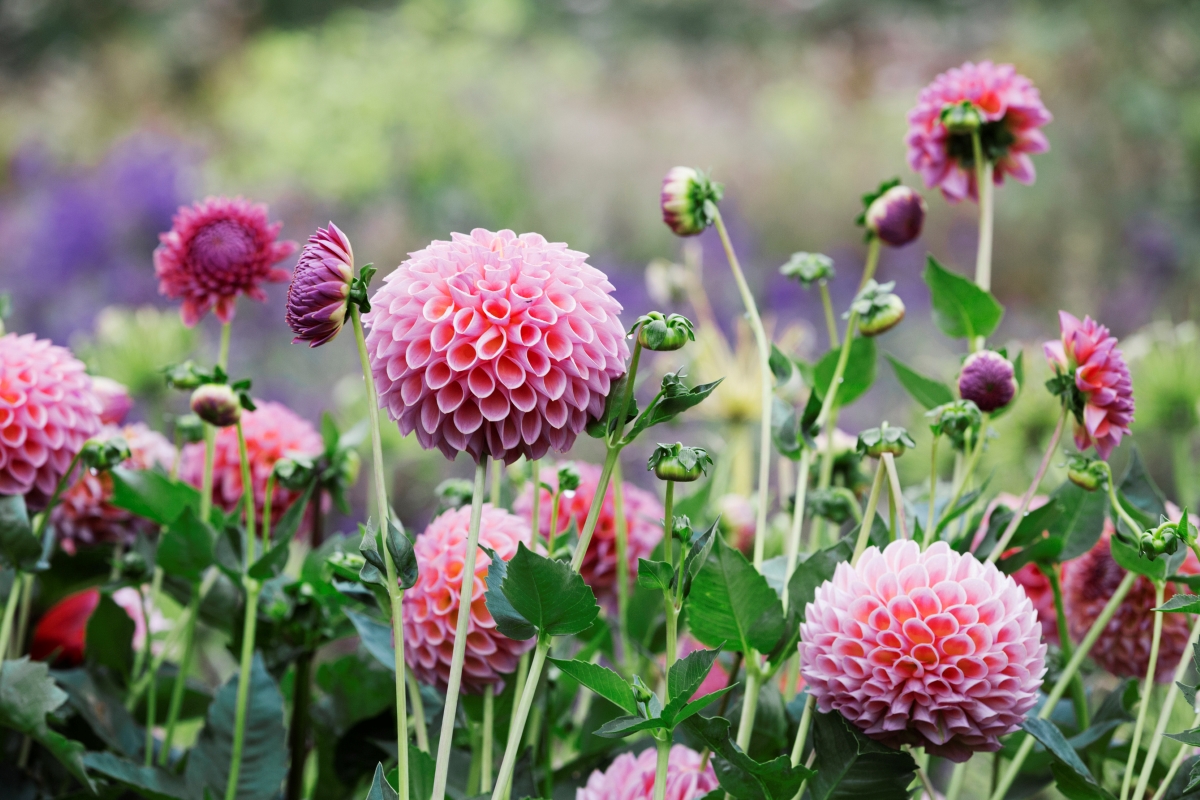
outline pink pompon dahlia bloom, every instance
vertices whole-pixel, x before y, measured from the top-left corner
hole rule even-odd
[[[102,376],[92,376],[93,391],[101,401],[100,421],[106,425],[122,425],[125,421],[134,404],[126,386],[116,381]]]
[[[1115,337],[1111,336],[1108,329],[1087,317],[1082,321],[1065,311],[1059,311],[1061,340],[1044,343],[1044,352],[1057,373],[1073,374],[1075,387],[1081,396],[1072,403],[1077,421],[1074,440],[1081,451],[1094,445],[1099,456],[1105,460],[1124,436],[1129,434],[1135,408],[1130,372]]]
[[[594,770],[585,785],[576,790],[576,800],[649,800],[653,797],[656,771],[656,749],[649,746],[636,755],[626,752],[617,756],[606,771]],[[719,787],[711,760],[702,767],[703,760],[700,754],[682,744],[676,744],[671,747],[668,758],[666,800],[696,800]]]
[[[419,570],[418,582],[404,593],[402,616],[406,646],[405,661],[421,681],[444,691],[448,685],[462,589],[462,580],[471,509],[465,506],[439,515],[415,541],[414,548]],[[490,557],[480,549],[477,556],[470,608],[469,629],[462,672],[462,689],[477,695],[490,685],[503,689],[503,676],[515,672],[520,655],[534,647],[535,639],[512,640],[499,632],[485,602],[486,580]],[[531,534],[526,520],[485,503],[478,543],[492,550],[505,562],[516,554],[519,543],[530,544]]]
[[[1048,151],[1049,145],[1041,128],[1053,119],[1031,81],[1018,73],[1012,65],[984,61],[978,64],[968,62],[939,75],[919,93],[917,104],[908,114],[909,130],[906,136],[909,166],[920,174],[929,188],[939,187],[948,201],[957,202],[967,197],[977,199],[974,149],[970,132],[950,132],[941,118],[945,107],[970,101],[982,122],[979,129],[984,157],[994,162],[994,182],[1001,185],[1008,174],[1020,183],[1031,184],[1036,177],[1031,155]]]
[[[266,484],[276,462],[285,457],[300,456],[315,458],[324,452],[323,440],[311,424],[280,403],[272,402],[258,402],[257,410],[242,412],[241,423],[245,438],[257,511],[261,518],[266,496]],[[227,512],[235,510],[241,501],[242,487],[238,441],[236,427],[226,427],[217,432],[213,465],[213,504]],[[184,446],[180,474],[183,480],[197,487],[202,485],[204,457],[204,443],[195,443]],[[298,492],[287,489],[277,482],[272,495],[272,517],[277,520],[299,496]]]
[[[617,567],[615,489],[610,481],[590,544],[579,571],[597,597],[606,601],[616,598]],[[627,561],[631,580],[635,577],[638,558],[648,558],[662,537],[662,518],[665,512],[657,496],[628,482],[623,482],[623,498],[628,538]],[[580,475],[580,486],[573,492],[564,492],[560,499],[556,532],[560,538],[569,530],[573,521],[577,532],[582,530],[599,484],[601,467],[583,462],[573,462]],[[538,534],[547,539],[550,533],[552,493],[543,488],[539,502]],[[514,501],[514,512],[527,521],[532,517],[532,484]],[[543,464],[539,475],[541,482],[551,487],[557,487],[557,471]]]
[[[302,252],[288,289],[285,319],[295,335],[293,343],[305,341],[312,347],[317,347],[333,339],[340,331],[347,317],[351,283],[354,277],[354,257],[350,241],[334,223],[330,222],[327,229],[319,228],[309,239]]]
[[[1119,677],[1144,678],[1149,663],[1156,592],[1150,579],[1139,576],[1089,654],[1105,670]],[[1071,637],[1077,642],[1082,640],[1127,573],[1112,557],[1110,540],[1113,533],[1112,522],[1106,520],[1103,536],[1090,551],[1064,565],[1062,582],[1064,604]],[[1188,645],[1190,622],[1184,614],[1162,614],[1162,630],[1156,676],[1159,682],[1168,682]],[[1200,574],[1200,561],[1190,551],[1178,572],[1185,574]],[[1176,594],[1174,583],[1166,583],[1164,603]]]
[[[449,459],[464,450],[478,460],[487,455],[511,463],[521,456],[538,460],[550,449],[567,451],[589,419],[600,416],[613,380],[624,373],[628,347],[619,315],[622,309],[605,274],[586,263],[586,256],[536,234],[476,229],[469,235],[454,233],[451,241],[437,241],[414,253],[392,273],[371,300],[367,341],[381,403],[405,435],[415,430],[423,448],[439,448]]]
[[[823,714],[835,709],[869,736],[894,747],[906,744],[924,746],[931,754],[962,762],[976,751],[997,751],[1000,737],[1019,729],[1027,712],[1035,705],[1045,668],[1045,648],[1034,607],[1013,579],[969,553],[955,554],[945,542],[937,542],[924,552],[911,540],[891,542],[884,551],[869,547],[856,566],[840,563],[832,580],[820,585],[801,625],[801,673]]]
[[[180,207],[174,218],[171,230],[159,236],[160,242],[153,255],[160,294],[173,299],[182,299],[181,316],[186,326],[194,326],[211,308],[222,323],[233,320],[237,296],[244,294],[261,302],[267,299],[261,283],[287,281],[288,271],[273,266],[296,251],[296,242],[277,240],[283,223],[269,223],[266,204],[256,204],[242,198],[210,197],[191,206]]]
[[[102,404],[82,363],[69,350],[28,334],[10,333],[0,337],[0,495],[24,495],[31,512],[42,509],[86,441],[100,430]]]
[[[60,544],[65,552],[74,555],[77,547],[105,543],[120,543],[126,546],[132,545],[139,532],[149,536],[157,532],[158,525],[111,504],[113,489],[112,476],[106,472],[96,473],[85,471],[62,495],[51,516]],[[128,444],[131,456],[121,465],[129,469],[143,470],[157,468],[169,471],[176,456],[176,449],[164,436],[141,423],[122,426],[108,425],[94,438],[104,440],[119,436]]]

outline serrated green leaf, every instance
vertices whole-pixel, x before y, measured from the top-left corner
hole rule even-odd
[[[591,590],[580,575],[572,570],[568,564],[535,554],[523,542],[518,544],[518,551],[507,564],[505,577],[501,583],[501,591],[515,611],[537,628],[541,634],[553,636],[572,635],[587,629],[599,614],[599,607]]]
[[[884,353],[890,363],[898,381],[914,400],[928,410],[954,401],[955,397],[951,388],[941,382],[923,375],[909,367],[889,353]]]
[[[607,722],[595,731],[594,735],[604,738],[615,739],[623,738],[645,730],[662,729],[666,727],[665,721],[657,717],[648,719],[635,716],[622,716]]]
[[[637,580],[638,585],[650,589],[670,590],[674,575],[674,570],[671,564],[661,561],[655,561],[638,558]]]
[[[14,730],[43,745],[76,778],[95,794],[95,789],[83,763],[84,745],[51,729],[46,722],[47,715],[53,713],[67,701],[68,695],[59,688],[51,677],[47,665],[41,662],[31,662],[27,656],[16,660],[9,660],[0,665],[0,726]]]
[[[626,442],[631,442],[642,432],[655,425],[669,421],[681,413],[699,404],[711,394],[725,378],[709,383],[695,386],[684,393],[671,397],[663,397],[646,409],[635,421],[631,429],[624,437]]]
[[[1154,609],[1155,611],[1166,612],[1200,613],[1200,597],[1193,594],[1177,594],[1173,596],[1162,605]]]
[[[793,406],[777,396],[773,398],[771,424],[771,434],[774,445],[781,455],[793,460],[798,460],[804,448],[804,439],[801,432],[799,419]]]
[[[198,581],[207,568],[213,563],[216,534],[210,526],[200,521],[195,511],[190,507],[185,507],[176,519],[170,523],[159,541],[156,559],[157,563],[167,575],[180,577],[190,581]]]
[[[135,470],[119,467],[110,471],[113,487],[112,504],[161,525],[170,525],[186,508],[199,509],[199,492],[193,487],[180,481],[173,481],[166,476],[153,470]]]
[[[6,564],[23,571],[33,571],[42,555],[42,544],[34,534],[29,519],[24,497],[20,494],[0,497],[0,555]]]
[[[711,551],[695,577],[686,607],[693,634],[703,643],[711,647],[725,646],[729,650],[746,653],[752,649],[768,653],[780,638],[784,628],[783,608],[779,598],[763,576],[754,569],[742,554],[717,538]]]
[[[730,722],[722,717],[705,717],[697,715],[689,717],[683,725],[687,731],[702,742],[716,754],[714,768],[722,788],[737,800],[793,800],[806,780],[813,776],[813,771],[803,766],[792,766],[787,755],[765,762],[758,762],[751,758],[730,738]]]
[[[1165,579],[1169,573],[1169,558],[1162,557],[1151,560],[1142,556],[1138,548],[1127,543],[1119,536],[1110,536],[1110,547],[1113,558],[1120,566],[1127,570],[1147,577],[1153,580],[1160,581]]]
[[[769,366],[778,386],[787,383],[792,377],[795,370],[795,366],[792,360],[778,348],[779,347],[772,342],[769,358]]]
[[[1048,750],[1054,758],[1068,768],[1077,776],[1098,789],[1098,784],[1090,771],[1056,725],[1051,721],[1034,717],[1026,719],[1022,727]]]
[[[377,764],[370,789],[369,789],[366,800],[398,800],[398,794],[392,787],[385,776],[382,764]]]
[[[914,778],[916,766],[911,754],[890,748],[865,736],[852,726],[835,710],[829,714],[817,713],[813,715],[813,732],[814,748],[817,754],[814,765],[816,772],[810,784],[810,791],[814,800],[905,800],[908,796],[907,788]]]
[[[52,672],[52,676],[60,687],[67,691],[69,705],[84,719],[92,730],[109,748],[126,757],[135,758],[143,753],[145,739],[144,730],[126,709],[122,698],[110,687],[95,681],[87,669],[78,668],[70,670]]]
[[[1089,551],[1100,538],[1109,503],[1103,491],[1089,492],[1067,481],[1053,495],[1063,510],[1051,526],[1050,535],[1063,539],[1063,547],[1057,559],[1062,562],[1071,560]]]
[[[637,705],[631,686],[615,671],[587,661],[549,658],[550,662],[554,664],[565,674],[629,714],[637,714]]]
[[[988,337],[995,331],[1004,313],[1004,308],[991,293],[983,289],[969,279],[945,269],[930,255],[923,277],[930,289],[934,321],[942,332],[952,338]]]
[[[89,662],[107,667],[124,680],[129,680],[134,660],[132,643],[136,628],[133,618],[107,594],[102,593],[97,606],[87,621],[85,636],[85,652]]]
[[[844,407],[851,404],[865,393],[874,382],[876,371],[876,347],[874,338],[860,336],[853,339],[850,345],[850,352],[844,372],[842,382],[837,391],[835,401],[835,407]],[[826,353],[814,367],[812,390],[822,401],[835,372],[837,362],[840,357],[841,348],[835,348]]]
[[[669,727],[674,728],[724,696],[736,688],[738,684],[732,684],[721,689],[714,691],[694,700],[687,701],[682,696],[672,701],[663,709],[662,717],[669,723]]]
[[[532,638],[537,632],[537,628],[518,612],[504,595],[501,589],[507,573],[507,563],[491,549],[481,546],[490,559],[488,570],[485,576],[486,587],[485,603],[494,620],[499,631],[510,638],[520,640]]]
[[[673,701],[677,698],[682,698],[685,702],[689,700],[706,678],[720,652],[720,648],[709,650],[696,650],[672,665],[668,671],[667,686],[667,699]]]
[[[1053,494],[1048,501],[1036,509],[1027,512],[1018,525],[1010,542],[1011,547],[1023,547],[1042,537],[1043,533],[1050,529],[1057,524],[1064,509]]]
[[[360,637],[363,647],[384,666],[394,672],[396,668],[395,655],[392,632],[389,625],[348,607],[344,607],[343,612],[353,625]]]

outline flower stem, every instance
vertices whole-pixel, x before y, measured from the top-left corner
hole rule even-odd
[[[909,538],[907,530],[905,514],[903,503],[903,496],[898,474],[892,453],[883,453],[882,461],[886,466],[889,483],[889,503],[895,514],[897,527],[893,525],[893,538],[905,539]]]
[[[1128,798],[1137,761],[1142,736],[1155,682],[1160,645],[1164,612],[1155,612],[1153,620],[1151,646],[1146,674],[1144,679],[1139,708],[1122,783],[1120,800]],[[1155,609],[1163,604],[1165,589],[1165,581],[1155,581]],[[1143,765],[1143,772],[1152,763],[1146,760]]]
[[[154,751],[154,724],[156,716],[157,692],[157,687],[154,683],[154,670],[151,674],[152,683],[151,690],[147,696],[147,709],[145,727],[144,758],[144,767],[152,767]],[[149,630],[147,626],[147,640],[149,637]]]
[[[255,580],[244,576],[243,581],[246,591],[241,653],[237,688],[231,760],[225,800],[235,800],[238,790],[238,783],[244,742],[246,717],[251,675],[253,666],[254,644],[257,619],[257,601],[261,585]]]
[[[1039,564],[1038,568],[1044,574],[1051,586],[1054,601],[1058,634],[1060,639],[1060,647],[1063,657],[1070,661],[1074,650],[1070,637],[1069,628],[1064,604],[1058,565],[1048,565],[1044,567]],[[1081,678],[1078,674],[1072,678],[1071,689],[1077,724],[1080,730],[1085,730],[1090,726],[1089,713],[1085,689]]]
[[[819,282],[819,287],[827,330],[830,342],[830,349],[839,347],[839,333],[835,313],[833,309],[830,295],[826,281],[823,280]]]
[[[550,648],[550,636],[540,636],[538,642],[528,676],[518,703],[495,786],[492,793],[492,800],[501,800],[511,781],[522,733],[536,692],[539,678]]]
[[[551,501],[551,510],[547,546],[547,556],[553,558],[556,547],[559,508],[561,492],[557,485]]]
[[[800,721],[795,741],[790,756],[790,762],[793,767],[799,765],[805,745],[808,732],[811,722],[815,701],[813,695],[809,694],[807,697]]]
[[[1128,572],[1093,623],[1088,632],[1063,670],[1058,681],[1043,705],[1038,715],[1038,719],[1048,719],[1063,696],[1071,680],[1123,601],[1138,576],[1134,573]],[[1029,754],[1037,741],[1026,733],[1024,740],[1007,768],[996,784],[990,800],[1003,800]]]
[[[252,562],[256,560],[256,525],[255,516],[256,512],[252,480],[247,447],[242,424],[240,420],[236,425],[238,442],[244,513],[245,531],[243,550],[243,575],[246,574]]]
[[[183,651],[178,666],[178,671],[172,689],[163,744],[158,757],[159,766],[165,766],[168,762],[176,726],[182,707],[187,675],[190,670],[194,649],[195,630],[202,594],[199,581],[193,581],[191,589],[191,594],[185,611],[186,619],[184,624]]]
[[[483,728],[481,750],[481,764],[480,793],[486,793],[492,790],[493,769],[494,707],[494,685],[489,685],[485,688],[483,707]]]
[[[875,519],[885,471],[882,459],[877,467],[875,477],[870,492],[866,509],[862,521],[854,552],[851,561],[851,566],[855,565],[865,550],[869,539],[869,535]]]
[[[623,481],[619,456],[615,464],[612,478],[614,497],[617,587],[618,632],[621,656],[626,675],[632,674],[632,654],[627,631],[627,622],[629,595],[628,538],[628,521],[625,515]]]
[[[793,514],[788,538],[786,544],[786,555],[785,589],[782,599],[785,614],[790,600],[786,588],[794,572],[797,563],[806,502],[807,488],[811,466],[812,451],[806,446],[801,453],[797,469],[797,476]]]
[[[421,751],[425,753],[429,752],[428,734],[423,704],[421,697],[418,683],[415,674],[405,666],[405,677],[413,708],[413,722],[415,730],[417,747]],[[405,736],[407,740],[407,731]]]
[[[936,525],[936,499],[937,477],[937,453],[940,436],[935,435],[931,445],[930,483],[927,521],[922,543],[922,549],[928,548],[932,544]]]
[[[303,794],[305,769],[308,755],[309,722],[309,707],[311,695],[312,667],[315,652],[306,650],[295,659],[292,713],[288,733],[290,760],[286,788],[285,800],[301,800]]]
[[[945,796],[945,800],[958,800],[960,794],[964,785],[969,761],[965,761],[956,764],[952,772],[948,788]]]
[[[1192,661],[1186,657],[1200,637],[1200,616],[1191,629],[1188,641],[1183,650],[1184,656],[1180,660],[1166,694],[1140,775],[1132,797],[1137,798],[1144,798],[1153,767],[1157,762],[1158,753],[1164,738],[1166,728],[1170,721],[1171,713],[1179,693],[1179,684],[1184,680]],[[1170,783],[1171,777],[1164,779],[1164,786]],[[1180,753],[1189,749],[1185,746],[1180,748]],[[1157,612],[1160,616],[1164,612]]]
[[[571,565],[572,571],[579,572],[595,529],[611,477],[620,453],[620,446],[610,446],[603,464],[596,491],[578,541]],[[618,422],[618,437],[622,426]]]
[[[994,211],[993,170],[992,162],[983,156],[980,135],[977,129],[972,135],[972,139],[976,172],[977,191],[979,199],[979,232],[976,265],[976,284],[986,290],[990,290]]]
[[[1068,411],[1064,405],[1048,446],[1032,482],[1023,496],[1019,507],[1013,516],[1000,539],[996,544],[987,559],[987,563],[995,563],[1006,549],[1027,511],[1034,494],[1044,477],[1057,446],[1063,432]]]
[[[676,661],[677,653],[677,616],[674,599],[669,587],[663,590],[665,603],[666,627],[666,661],[663,674],[669,671]],[[673,542],[673,513],[675,481],[667,480],[664,507],[664,535],[663,542],[666,561],[674,571],[675,565]],[[666,686],[664,681],[663,700],[665,706],[668,700]],[[682,583],[682,574],[679,581]]]
[[[657,756],[653,800],[665,800],[668,775],[669,754],[672,740],[665,734],[661,734],[661,738],[656,738]]]
[[[3,620],[0,624],[0,667],[7,656],[13,624],[18,599],[21,593],[24,575],[19,571],[15,571],[13,580],[4,610]]]
[[[743,694],[741,715],[737,733],[736,742],[744,751],[748,749],[753,730],[761,686],[762,678],[757,662],[757,654],[753,654],[745,660],[746,674],[745,690]]]

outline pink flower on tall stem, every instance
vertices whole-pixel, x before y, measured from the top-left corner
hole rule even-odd
[[[340,331],[348,315],[348,301],[354,273],[354,258],[351,244],[343,232],[330,221],[328,229],[318,229],[305,245],[288,289],[286,312],[286,320],[295,335],[293,342],[307,341],[314,348],[333,339]]]
[[[908,162],[930,188],[938,187],[949,201],[956,202],[967,197],[977,199],[974,147],[970,132],[950,132],[943,120],[943,111],[964,101],[971,103],[980,118],[979,132],[984,157],[994,162],[994,182],[1001,185],[1008,174],[1020,183],[1031,184],[1036,176],[1030,155],[1048,151],[1049,145],[1041,129],[1053,119],[1031,81],[1018,73],[1012,65],[985,61],[978,64],[969,62],[939,75],[919,93],[917,104],[908,114],[909,130],[905,141],[908,148]]]
[[[439,449],[450,459],[463,450],[479,461],[486,455],[512,463],[520,456],[538,460],[550,449],[567,451],[589,419],[601,415],[612,381],[624,373],[628,348],[619,316],[621,308],[605,275],[587,263],[585,255],[531,233],[476,229],[469,235],[454,233],[451,241],[435,241],[399,266],[372,297],[367,342],[381,404],[405,434],[415,431],[422,447]]]
[[[1045,354],[1057,372],[1072,375],[1082,403],[1081,408],[1072,408],[1076,415],[1075,442],[1082,451],[1094,445],[1099,456],[1105,459],[1120,442],[1122,437],[1129,434],[1134,412],[1133,388],[1130,373],[1115,337],[1111,336],[1108,329],[1087,317],[1082,321],[1064,311],[1059,311],[1061,340],[1048,342],[1044,346]]]
[[[186,326],[194,326],[211,308],[222,323],[233,320],[237,296],[244,294],[261,303],[267,299],[261,283],[287,281],[289,272],[273,266],[296,251],[296,242],[277,240],[283,223],[269,223],[266,205],[252,203],[242,198],[210,197],[189,207],[181,207],[173,220],[172,230],[160,235],[160,243],[153,253],[160,294],[173,299],[182,299],[181,316]]]
[[[576,800],[649,800],[653,797],[656,767],[656,749],[650,746],[636,756],[631,753],[620,753],[606,771],[594,770],[585,785],[576,790]],[[665,800],[695,800],[718,788],[718,782],[710,759],[705,763],[700,754],[684,745],[674,744],[669,751]]]

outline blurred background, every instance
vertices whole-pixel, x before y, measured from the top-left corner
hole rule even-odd
[[[1036,158],[1037,184],[998,190],[994,290],[1008,310],[994,343],[1027,347],[1027,390],[986,458],[1000,469],[994,488],[1023,488],[1054,421],[1039,342],[1057,335],[1057,308],[1096,316],[1122,338],[1134,364],[1138,411],[1135,433],[1156,477],[1175,499],[1194,505],[1192,458],[1200,385],[1200,350],[1194,327],[1200,214],[1200,4],[1182,2],[709,0],[0,0],[0,288],[14,297],[8,330],[31,331],[76,348],[94,370],[126,382],[142,396],[142,415],[157,419],[171,405],[154,370],[194,348],[211,361],[217,325],[210,315],[192,334],[179,326],[176,307],[158,297],[150,254],[178,205],[215,192],[263,200],[295,241],[332,219],[353,239],[357,258],[388,271],[431,239],[477,226],[534,230],[584,251],[611,277],[629,320],[654,307],[696,315],[695,304],[673,290],[670,263],[684,262],[681,244],[660,222],[660,177],[676,163],[710,169],[727,187],[723,208],[753,287],[778,339],[796,356],[813,360],[828,347],[817,297],[780,278],[778,268],[794,250],[824,251],[835,259],[834,302],[844,309],[854,291],[865,250],[855,218],[861,195],[892,175],[917,184],[904,159],[905,116],[924,83],[965,60],[1011,61],[1038,86],[1055,120],[1046,130],[1052,151]],[[242,301],[234,324],[233,374],[252,374],[257,396],[285,401],[314,421],[329,408],[348,424],[360,416],[361,379],[349,336],[314,352],[292,344],[283,316],[284,285],[275,285],[266,304]],[[964,274],[974,263],[977,207],[926,192],[930,213],[922,240],[884,253],[879,279],[894,281],[909,310],[907,322],[879,341],[882,349],[945,381],[953,380],[961,355],[929,323],[928,294],[920,276],[927,251]],[[710,231],[688,255],[711,303],[713,324],[735,343],[740,306],[716,238]],[[851,433],[886,418],[928,438],[923,420],[881,359],[875,388],[841,417]],[[398,507],[425,508],[438,479],[459,469],[394,438]],[[734,425],[756,410],[731,389],[704,413]],[[719,358],[692,366],[695,378],[719,377]],[[926,474],[927,456],[903,460],[914,477]],[[641,481],[637,455],[630,453],[625,473]]]

